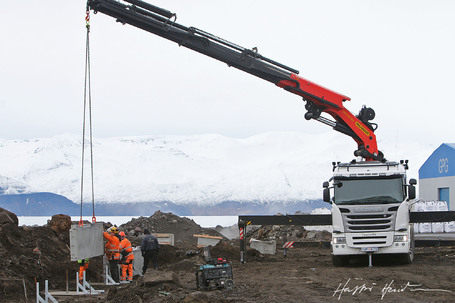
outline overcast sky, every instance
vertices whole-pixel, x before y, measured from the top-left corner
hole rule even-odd
[[[247,1],[243,0],[220,1],[206,0],[147,0],[151,3],[176,13],[178,23],[199,28],[247,48],[257,47],[262,55],[299,70],[301,76],[350,97],[345,106],[356,115],[364,104],[375,109],[378,141],[394,142],[413,141],[438,145],[443,142],[454,142],[455,76],[455,1],[398,1],[293,0],[281,2],[264,0]],[[93,127],[94,137],[216,133],[237,138],[270,131],[294,131],[313,133],[330,131],[328,127],[317,122],[304,120],[304,103],[299,97],[262,80],[157,36],[128,25],[122,25],[107,15],[91,13],[91,42]],[[85,44],[85,1],[26,0],[3,2],[0,14],[2,44],[0,51],[0,138],[11,139],[43,138],[66,133],[82,134],[82,122]]]

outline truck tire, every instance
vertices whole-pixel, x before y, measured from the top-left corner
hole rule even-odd
[[[344,266],[348,264],[349,262],[349,256],[339,255],[332,255],[332,262],[334,266]]]
[[[413,262],[415,250],[415,244],[414,237],[412,234],[411,238],[409,251],[407,254],[403,254],[402,259],[402,263],[405,264],[410,264]]]

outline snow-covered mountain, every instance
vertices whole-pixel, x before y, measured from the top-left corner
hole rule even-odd
[[[15,195],[30,192],[34,190],[28,185],[22,182],[5,177],[0,175],[0,195]]]
[[[240,139],[211,134],[188,136],[152,136],[94,139],[93,149],[94,159],[94,185],[96,202],[142,202],[169,201],[176,204],[194,203],[212,205],[225,201],[278,202],[293,202],[321,198],[322,183],[331,177],[332,161],[351,161],[356,144],[349,138],[332,131],[321,134],[308,134],[293,132],[281,132],[267,133]],[[77,203],[81,201],[81,135],[62,135],[57,137],[28,140],[10,140],[0,139],[0,194],[14,193],[47,192],[62,195]],[[381,149],[389,160],[410,159],[410,168],[409,176],[416,178],[418,169],[437,146],[414,143],[391,142],[391,144],[380,144]],[[84,172],[84,201],[91,201],[90,150],[86,148]]]

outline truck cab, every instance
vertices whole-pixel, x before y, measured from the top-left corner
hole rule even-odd
[[[415,180],[411,179],[408,185],[406,179],[407,161],[394,162],[378,161],[353,161],[349,163],[333,163],[333,176],[329,182],[324,182],[324,201],[332,204],[332,261],[335,266],[348,264],[350,256],[357,255],[369,255],[371,267],[371,254],[390,254],[400,258],[403,263],[411,263],[414,256],[414,239],[413,226],[409,220],[410,200],[415,198]],[[330,189],[333,189],[333,196],[330,195]]]

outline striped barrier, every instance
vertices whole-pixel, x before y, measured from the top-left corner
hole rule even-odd
[[[286,248],[291,248],[295,247],[293,246],[295,242],[295,241],[291,242],[288,242],[284,243],[283,248],[288,249]]]

